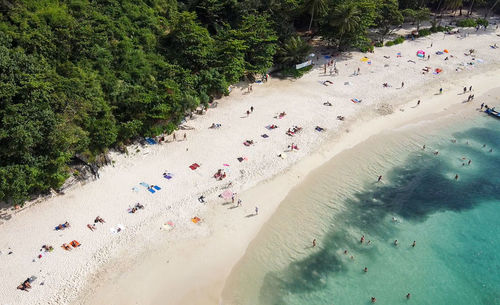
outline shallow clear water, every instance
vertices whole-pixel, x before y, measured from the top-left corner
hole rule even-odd
[[[383,135],[333,160],[314,173],[305,184],[292,191],[270,222],[264,228],[228,279],[221,304],[257,304],[266,305],[289,304],[369,304],[372,296],[377,297],[377,304],[403,304],[410,302],[417,304],[500,304],[500,166],[500,121],[479,116],[466,126],[462,123],[442,129],[437,134],[434,130],[422,128],[418,135],[413,131],[404,131]],[[383,182],[376,183],[377,174],[383,174]],[[313,248],[310,241],[317,238],[317,246]],[[360,243],[361,235],[365,235],[365,243]],[[421,149],[422,142],[427,144],[426,150]],[[411,293],[411,298],[407,301],[406,293]],[[415,239],[416,247],[410,246]],[[396,238],[399,246],[393,245]]]

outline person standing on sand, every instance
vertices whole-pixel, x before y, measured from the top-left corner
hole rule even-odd
[[[187,135],[185,132],[183,138],[185,140],[187,140]]]
[[[316,239],[313,239],[312,243],[313,247],[316,247]]]
[[[482,111],[484,107],[484,103],[482,103],[481,105],[481,109]]]
[[[417,102],[417,106],[419,106],[421,101],[419,99]]]
[[[441,87],[439,90],[439,94],[442,94],[443,90]]]
[[[174,131],[173,136],[173,141],[176,141],[176,135]]]
[[[405,87],[404,86],[404,82],[401,83],[401,88]]]
[[[258,215],[258,209],[259,211],[258,207],[255,207],[255,215]]]
[[[463,89],[463,94],[465,94],[467,90],[467,88],[465,86]]]
[[[254,109],[253,105],[252,107],[251,105],[250,110],[253,114]]]
[[[248,109],[246,112],[247,118],[249,116],[250,112]]]

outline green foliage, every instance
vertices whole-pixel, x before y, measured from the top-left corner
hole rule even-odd
[[[483,26],[486,27],[490,24],[489,23],[487,19],[479,18],[477,18],[476,21],[477,25]]]
[[[476,20],[469,18],[460,20],[457,22],[457,26],[462,27],[476,27],[477,25],[477,24]]]
[[[421,22],[426,21],[430,19],[430,9],[428,8],[422,8],[414,9],[408,8],[404,10],[403,9],[402,13],[406,20],[415,23],[417,28],[417,31],[419,31]]]
[[[281,46],[277,52],[276,57],[277,62],[285,66],[286,67],[290,67],[302,62],[303,62],[306,57],[311,51],[312,47],[300,38],[301,37],[296,36],[291,38]]]
[[[71,173],[67,165],[76,153],[85,156],[91,161],[111,147],[124,145],[138,137],[173,131],[186,113],[200,105],[206,105],[215,98],[228,93],[228,85],[255,74],[266,73],[275,63],[282,66],[284,75],[299,77],[311,68],[295,70],[294,65],[304,60],[311,49],[296,33],[314,25],[322,36],[340,49],[357,48],[363,52],[373,51],[373,45],[368,36],[369,30],[378,30],[384,37],[402,22],[402,8],[407,19],[419,24],[430,17],[426,4],[438,10],[457,6],[455,1],[367,0],[187,0],[19,0],[0,3],[0,201],[20,203],[31,195],[60,187]],[[419,30],[421,36],[446,29],[434,23],[432,28]],[[467,19],[462,26],[488,25],[485,20]],[[398,38],[385,45],[401,43],[404,39]],[[487,3],[491,11],[497,4]]]
[[[376,25],[379,29],[379,33],[382,35],[382,39],[388,34],[396,27],[402,24],[404,19],[402,14],[399,10],[397,0],[381,0],[377,7],[377,13],[375,21]]]
[[[375,45],[375,47],[383,47],[384,44],[381,42],[376,42]]]
[[[400,36],[395,39],[393,41],[395,45],[403,43],[405,40],[406,39],[402,36]]]
[[[277,48],[277,37],[275,32],[272,27],[268,15],[249,15],[244,17],[238,28],[237,38],[244,41],[246,45],[245,57],[246,65],[245,63],[246,72],[250,74],[259,73],[265,73],[272,66],[273,62],[272,60]]]
[[[421,29],[418,31],[418,35],[421,37],[424,37],[432,34],[431,30],[427,29]]]
[[[394,45],[394,42],[392,41],[387,41],[385,44],[385,46],[389,47]]]
[[[327,5],[326,0],[305,0],[304,3],[304,10],[308,13],[309,13],[311,17],[308,30],[310,31],[312,26],[315,15],[319,17],[322,17],[327,10]]]
[[[346,1],[339,4],[330,11],[327,24],[323,29],[323,35],[332,42],[336,43],[339,48],[344,48],[352,46],[364,44],[367,38],[367,31],[369,27],[373,26],[376,18],[376,7],[374,2],[369,0],[361,0],[359,1]]]

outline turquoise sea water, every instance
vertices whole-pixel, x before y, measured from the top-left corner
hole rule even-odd
[[[267,305],[290,304],[326,304],[330,305],[371,304],[370,297],[376,297],[378,304],[452,304],[459,305],[500,304],[500,121],[487,117],[479,117],[466,128],[462,124],[431,134],[408,137],[404,134],[387,138],[387,145],[380,145],[372,151],[359,151],[359,158],[347,164],[331,164],[316,172],[312,181],[293,192],[253,243],[228,280],[223,295],[222,304],[256,304]],[[376,183],[376,176],[384,169],[382,183]],[[313,248],[310,241],[317,238],[317,246]],[[420,148],[421,143],[427,143],[426,151]],[[361,235],[365,235],[365,243],[360,243]],[[416,247],[410,246],[415,239]],[[393,245],[396,238],[399,245]]]

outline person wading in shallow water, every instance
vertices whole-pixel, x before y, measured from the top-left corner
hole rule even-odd
[[[316,247],[316,239],[313,239],[312,243],[313,247]]]
[[[380,182],[382,180],[382,176],[381,174],[378,178],[378,182]]]

